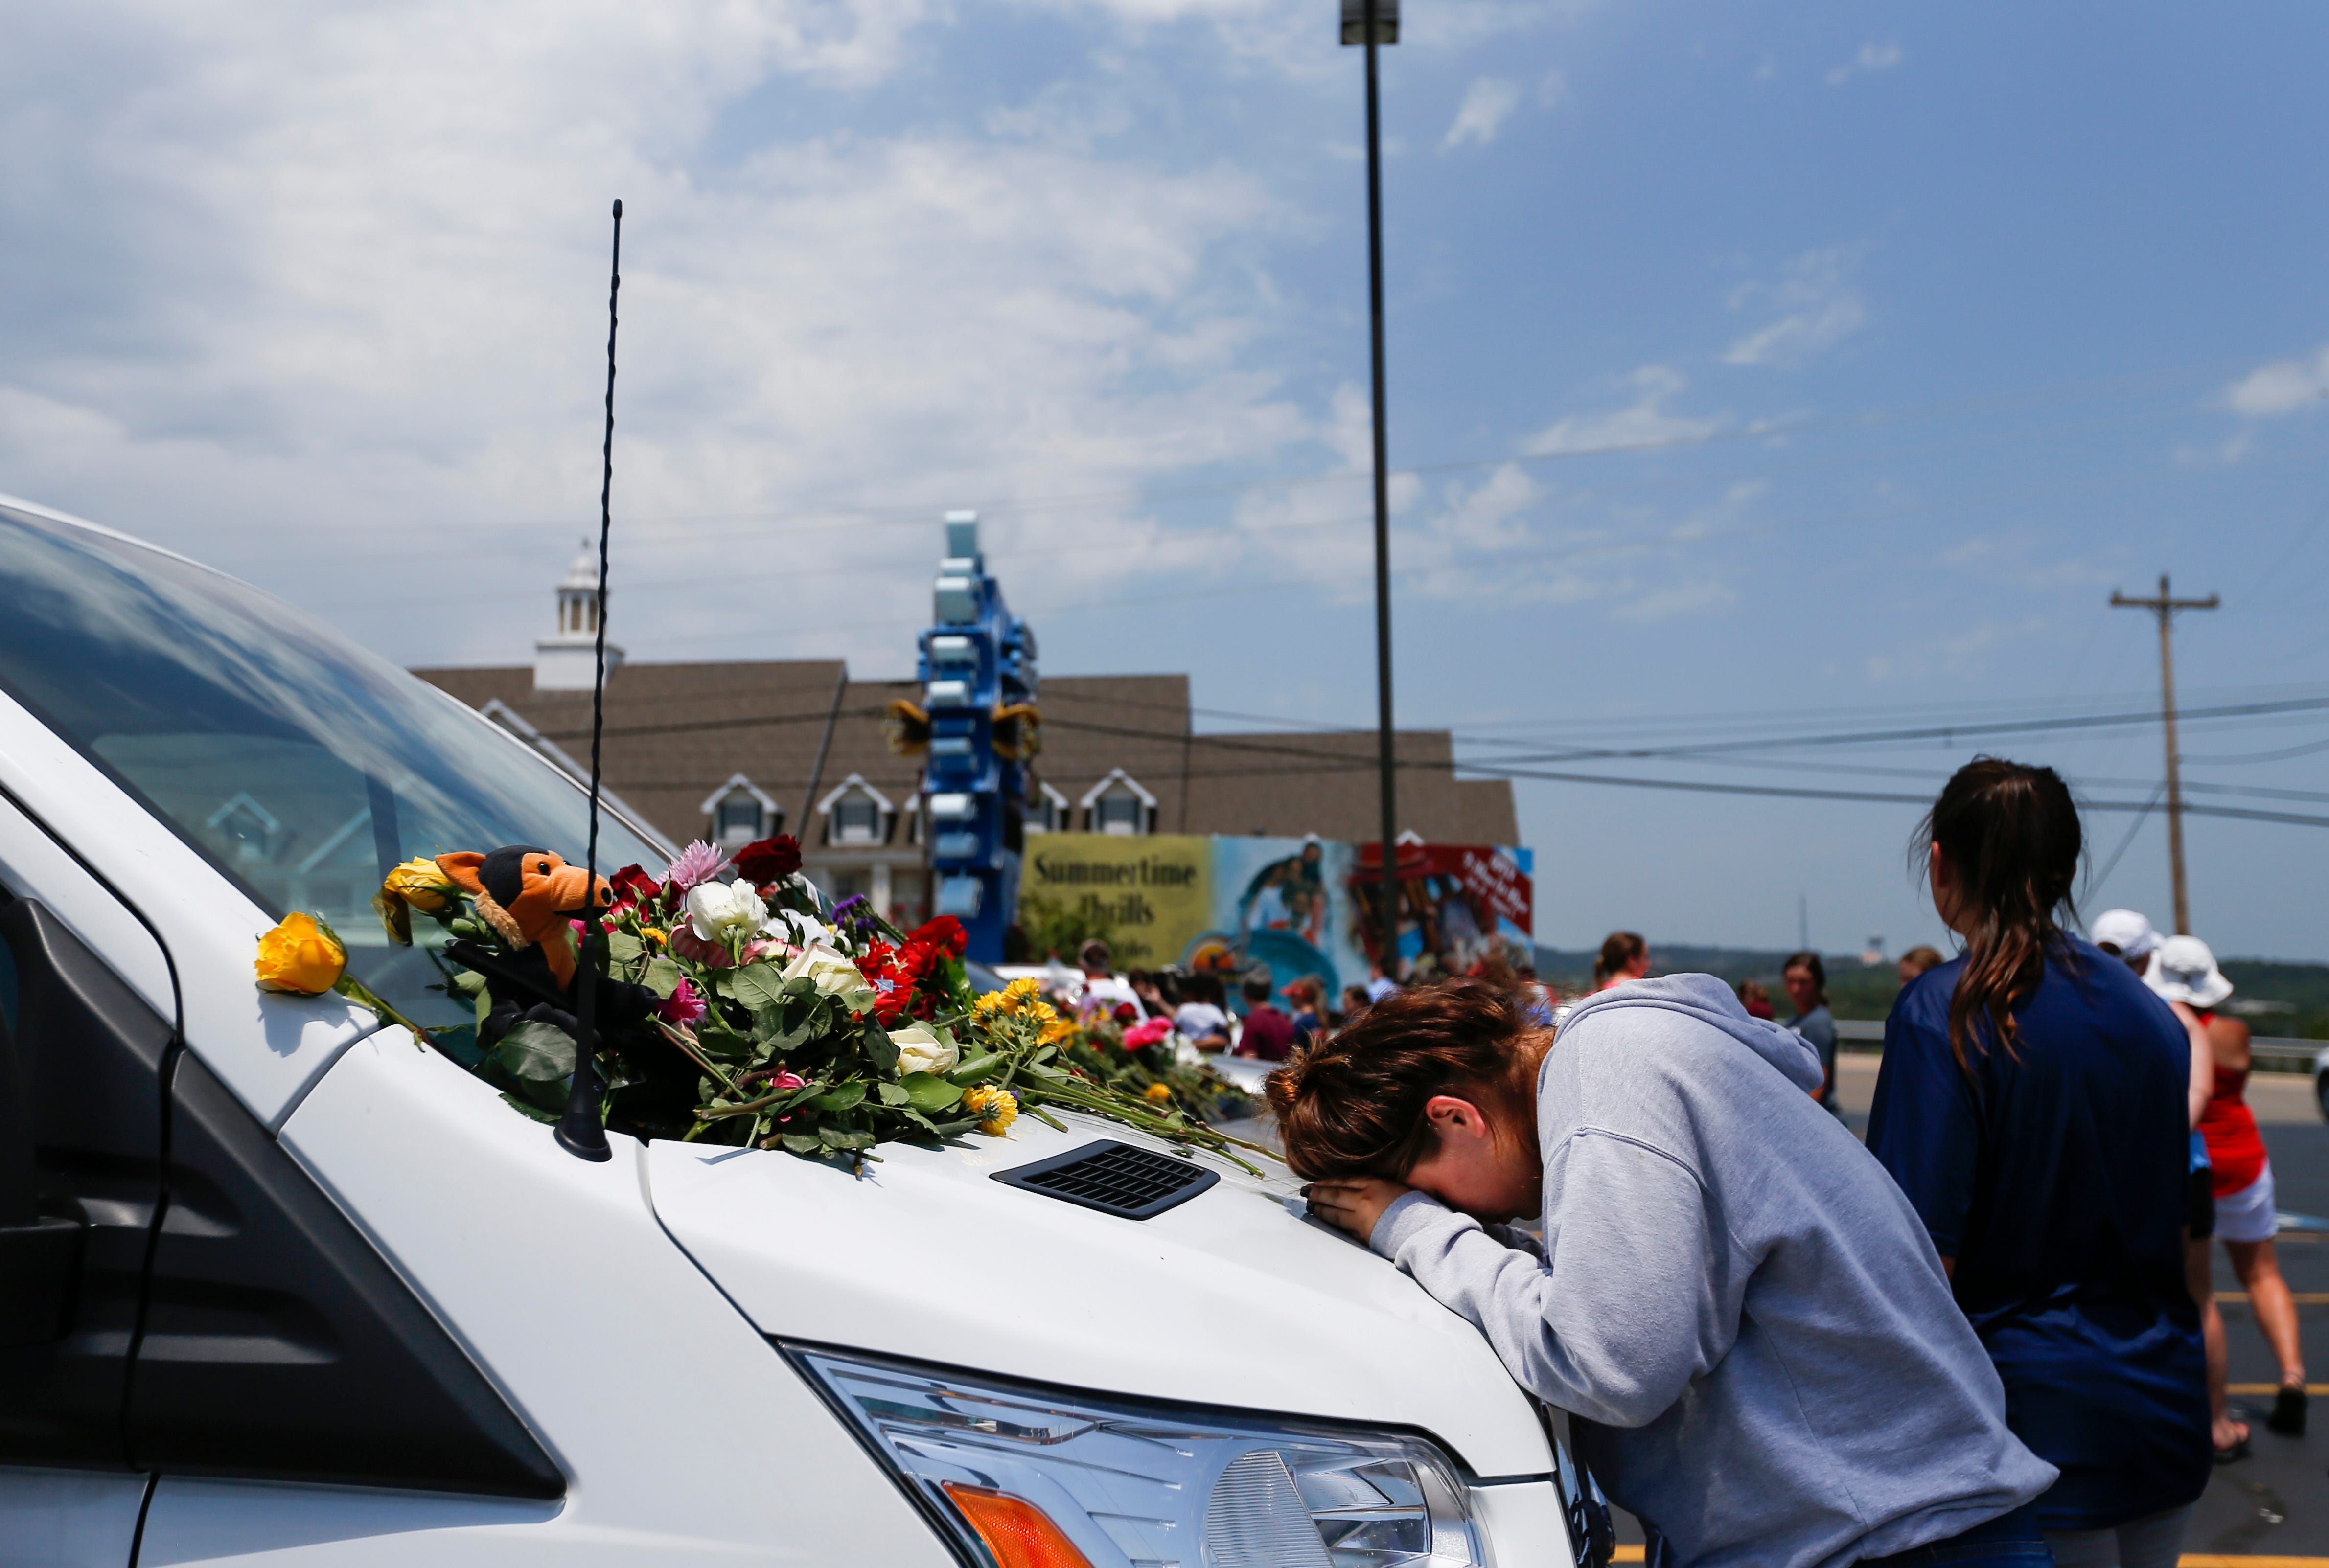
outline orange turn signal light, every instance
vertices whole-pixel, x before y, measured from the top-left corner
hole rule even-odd
[[[987,1488],[947,1480],[941,1487],[991,1552],[999,1568],[1091,1568],[1088,1560],[1041,1508],[1022,1498]]]

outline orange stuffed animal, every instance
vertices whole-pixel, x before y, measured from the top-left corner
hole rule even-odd
[[[436,865],[474,900],[477,912],[514,951],[538,944],[561,989],[571,987],[578,959],[570,920],[582,917],[593,897],[600,912],[611,907],[611,892],[606,878],[592,879],[583,868],[570,865],[556,853],[531,846],[507,846],[487,853],[460,852],[437,856]]]

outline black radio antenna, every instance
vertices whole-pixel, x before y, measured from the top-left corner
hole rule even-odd
[[[600,915],[597,897],[596,857],[599,827],[609,534],[611,526],[611,446],[613,430],[622,202],[617,198],[612,205],[613,236],[610,278],[598,586],[594,615],[596,638],[586,861],[586,908],[578,972],[576,1052],[567,1105],[555,1131],[556,1142],[573,1155],[595,1162],[612,1158],[604,1128],[601,1087],[595,1066],[595,1024]]]

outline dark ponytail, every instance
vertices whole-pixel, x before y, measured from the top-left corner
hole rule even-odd
[[[1593,978],[1596,988],[1605,985],[1610,977],[1640,959],[1646,950],[1645,941],[1640,934],[1625,931],[1615,931],[1606,937],[1594,966]]]
[[[1951,776],[1911,843],[1914,863],[1927,865],[1935,846],[1947,861],[1962,904],[1958,917],[1966,924],[1967,960],[1956,985],[1949,1008],[1949,1039],[1957,1065],[1971,1078],[1970,1050],[1995,1040],[2012,1056],[2019,1043],[2012,1009],[2036,992],[2049,950],[2065,954],[2058,915],[2071,914],[2071,894],[2083,843],[2079,812],[2068,788],[2052,770],[1980,756]]]

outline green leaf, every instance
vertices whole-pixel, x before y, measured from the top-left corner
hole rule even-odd
[[[977,1084],[1002,1072],[1008,1065],[1008,1059],[1003,1053],[992,1052],[962,1062],[945,1075],[948,1081],[955,1085],[966,1087]]]
[[[810,998],[816,994],[816,986],[811,979],[804,975],[784,981],[782,991],[787,997],[797,1000]]]
[[[530,1021],[520,1024],[496,1044],[493,1054],[497,1062],[518,1079],[543,1082],[563,1079],[573,1074],[577,1044],[567,1032],[547,1022]]]
[[[644,955],[644,948],[639,937],[619,929],[604,933],[607,953],[613,962],[620,963],[635,962]]]
[[[964,1090],[943,1075],[929,1073],[917,1073],[907,1075],[902,1083],[905,1096],[918,1112],[936,1113],[951,1107],[961,1100]]]
[[[505,1093],[501,1096],[505,1103],[530,1119],[547,1125],[556,1125],[561,1120],[561,1114],[546,1108],[530,1104],[513,1094]]]
[[[825,1126],[818,1129],[818,1138],[825,1147],[837,1150],[859,1150],[872,1147],[875,1141],[872,1133]]]
[[[777,1009],[785,999],[787,988],[777,967],[766,962],[755,962],[734,972],[728,994],[755,1011]]]
[[[464,969],[451,974],[451,984],[467,997],[475,997],[484,991],[487,983],[486,976],[475,971]]]
[[[847,1111],[863,1102],[866,1094],[866,1085],[861,1082],[851,1082],[840,1084],[809,1102],[819,1111],[830,1114]]]
[[[876,1091],[882,1103],[889,1106],[902,1106],[910,1103],[910,1094],[905,1084],[893,1081],[884,1080],[876,1085]]]
[[[898,1049],[885,1030],[870,1016],[865,1019],[862,1035],[865,1055],[878,1070],[885,1074],[896,1071],[899,1060]]]
[[[643,982],[661,998],[667,1000],[674,992],[684,972],[677,962],[666,956],[657,956],[647,963]]]
[[[808,1155],[820,1151],[825,1146],[821,1139],[814,1134],[786,1133],[780,1136],[781,1144],[787,1150],[797,1154]]]

